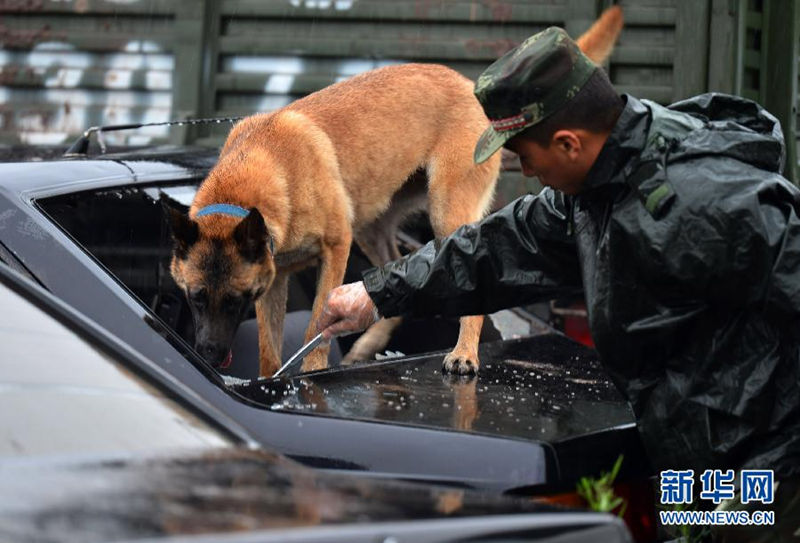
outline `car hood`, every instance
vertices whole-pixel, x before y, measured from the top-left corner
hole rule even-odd
[[[216,534],[263,530],[274,531],[356,523],[404,521],[522,513],[556,514],[565,512],[549,506],[469,492],[417,485],[371,481],[314,472],[277,455],[236,448],[209,452],[154,456],[55,459],[44,457],[2,461],[0,467],[0,540],[23,542],[60,541],[103,541],[183,535]],[[597,523],[599,515],[589,515],[589,523]]]

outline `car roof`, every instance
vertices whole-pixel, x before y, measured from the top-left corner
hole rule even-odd
[[[190,146],[163,146],[127,150],[78,158],[50,157],[46,160],[36,161],[21,161],[0,163],[0,189],[17,194],[31,193],[40,196],[100,188],[140,182],[165,181],[171,178],[180,179],[196,176],[202,177],[217,161],[219,150],[215,148]]]

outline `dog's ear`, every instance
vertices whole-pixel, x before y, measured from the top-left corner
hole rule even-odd
[[[159,191],[159,201],[165,210],[171,208],[185,215],[188,215],[189,207],[171,197],[167,193]]]
[[[199,234],[197,223],[188,217],[188,208],[163,193],[160,195],[160,201],[168,222],[175,244],[175,255],[180,259],[184,259],[190,247],[197,241]]]
[[[237,225],[233,232],[233,236],[239,251],[246,260],[256,263],[262,261],[266,255],[268,248],[270,253],[274,253],[273,241],[271,236],[260,212],[255,208],[251,208],[248,215]]]

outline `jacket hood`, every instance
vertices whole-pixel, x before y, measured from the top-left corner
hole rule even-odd
[[[647,134],[645,154],[652,148],[662,148],[665,144],[671,146],[670,161],[712,153],[716,155],[731,158],[770,172],[782,173],[785,159],[785,147],[783,134],[779,121],[771,114],[755,102],[739,97],[717,93],[708,93],[679,102],[667,107],[643,100],[652,113],[652,120]],[[696,130],[704,127],[708,130]]]
[[[782,173],[785,159],[784,139],[779,120],[752,100],[718,93],[707,93],[667,106],[625,95],[626,105],[590,172],[584,185],[584,193],[609,183],[621,182],[642,163],[654,160],[660,162],[666,153],[668,162],[674,162],[710,154],[736,159],[767,171]],[[618,175],[624,166],[623,176]]]

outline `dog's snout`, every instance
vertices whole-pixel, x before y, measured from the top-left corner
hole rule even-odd
[[[205,357],[207,357],[213,354],[215,349],[211,346],[200,346],[202,347],[198,347],[198,349],[199,353]]]
[[[228,350],[219,346],[211,344],[205,344],[196,346],[196,351],[208,362],[216,365],[223,361],[223,360],[227,354]]]

